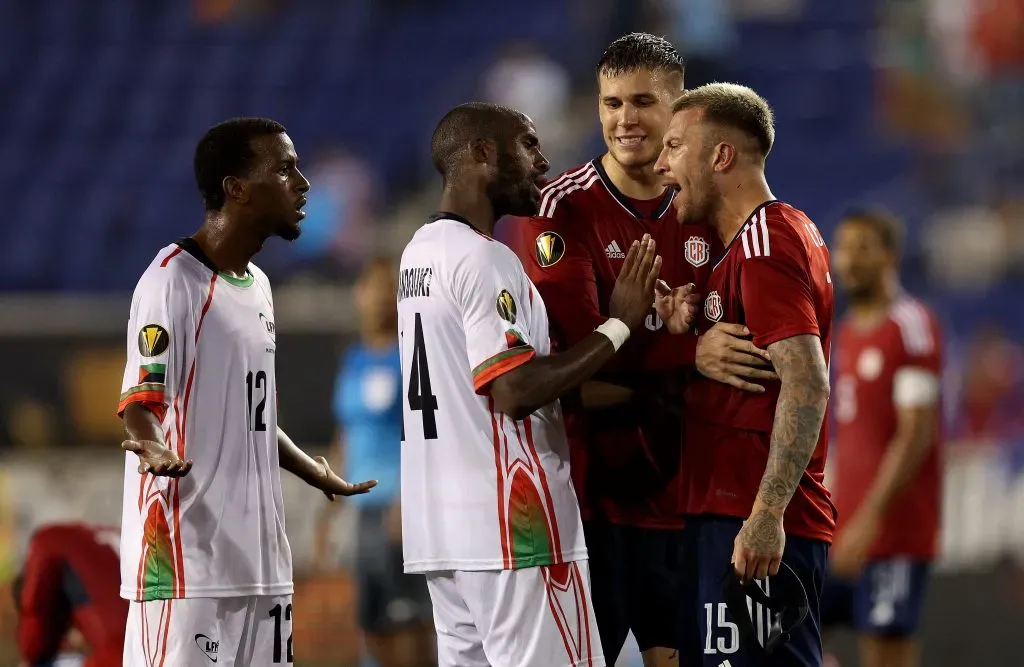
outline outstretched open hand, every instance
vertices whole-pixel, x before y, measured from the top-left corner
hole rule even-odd
[[[333,502],[336,496],[349,496],[367,493],[379,483],[376,479],[357,483],[349,483],[336,474],[331,468],[327,460],[322,456],[315,456],[314,459],[322,470],[320,477],[313,481],[312,485],[321,490],[329,500]]]

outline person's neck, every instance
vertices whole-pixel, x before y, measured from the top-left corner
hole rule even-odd
[[[773,195],[768,186],[763,171],[759,170],[730,184],[723,184],[722,200],[718,211],[713,222],[724,244],[729,244],[734,237],[756,208],[765,202],[774,199]]]
[[[895,275],[888,274],[881,282],[873,292],[855,300],[851,300],[848,316],[856,329],[870,329],[879,324],[886,316],[892,304],[896,299],[900,290],[898,280]]]
[[[665,187],[660,178],[655,171],[653,163],[646,164],[635,168],[627,168],[613,158],[610,153],[605,153],[601,158],[601,164],[612,183],[621,193],[628,197],[639,200],[648,200],[661,196],[664,192]]]
[[[384,329],[374,328],[362,332],[361,337],[364,346],[368,349],[378,351],[388,349],[394,346],[397,336],[394,329]]]
[[[207,213],[204,223],[192,237],[203,252],[219,270],[238,277],[243,277],[252,258],[261,248],[265,239],[252,233],[248,227],[228,220],[227,214],[218,211]]]
[[[491,202],[482,189],[470,187],[462,187],[456,183],[445,184],[438,210],[456,214],[466,219],[479,231],[488,235],[492,235],[497,219]]]

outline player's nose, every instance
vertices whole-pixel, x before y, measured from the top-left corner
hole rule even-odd
[[[536,172],[540,175],[548,173],[550,166],[548,159],[542,154],[538,152],[538,156],[535,161],[534,168]]]

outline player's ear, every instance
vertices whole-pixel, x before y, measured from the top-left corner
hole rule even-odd
[[[471,141],[470,148],[470,153],[475,163],[480,164],[487,164],[491,162],[495,155],[496,151],[493,142],[480,138]]]
[[[712,169],[717,172],[723,172],[727,171],[735,165],[737,155],[736,148],[733,144],[723,141],[716,144],[712,151]]]
[[[222,184],[223,189],[227,198],[232,199],[240,203],[245,203],[248,199],[248,189],[243,180],[235,176],[228,176],[223,179]]]

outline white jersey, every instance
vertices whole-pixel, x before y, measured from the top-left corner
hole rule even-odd
[[[127,452],[125,459],[121,543],[121,596],[135,601],[177,598],[289,595],[293,592],[291,553],[286,535],[277,443],[274,310],[268,277],[250,263],[245,280],[217,273],[195,242],[188,239],[162,249],[139,280],[133,297],[127,335],[127,360],[118,412],[133,402],[143,402],[161,418],[165,441],[181,458],[195,461],[190,473],[179,480],[137,473],[138,456]]]
[[[564,563],[587,558],[577,499],[570,479],[568,447],[559,402],[545,406],[526,419],[518,422],[497,411],[487,393],[492,380],[537,356],[549,354],[548,318],[541,298],[512,250],[473,229],[468,222],[446,214],[420,228],[402,253],[398,301],[401,360],[405,400],[403,407],[404,432],[401,459],[403,544],[406,572],[512,569]]]

